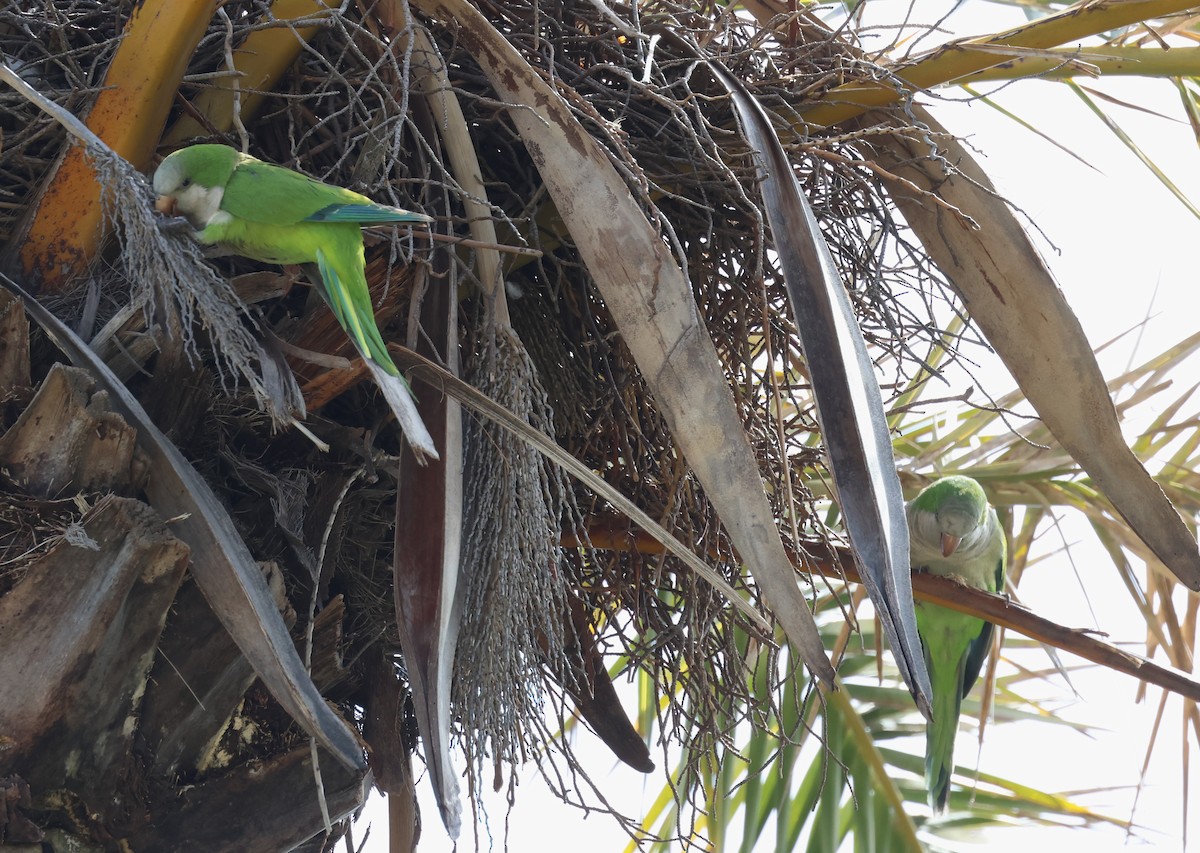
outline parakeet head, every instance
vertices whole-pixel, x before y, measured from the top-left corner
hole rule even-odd
[[[963,540],[985,535],[988,504],[986,494],[976,480],[963,476],[950,476],[938,480],[926,488],[913,500],[909,520],[912,535],[928,542],[939,542],[943,558],[952,555]]]
[[[196,229],[203,229],[219,211],[225,187],[241,159],[241,155],[233,147],[217,144],[199,144],[176,151],[163,160],[153,177],[153,189],[157,196],[156,209],[169,215],[184,215]]]

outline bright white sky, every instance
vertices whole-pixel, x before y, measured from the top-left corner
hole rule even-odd
[[[1100,359],[1109,377],[1196,331],[1196,250],[1200,243],[1200,225],[1064,85],[1031,80],[1012,85],[995,97],[1006,107],[1070,147],[1096,169],[1088,168],[983,104],[932,104],[938,118],[971,142],[1000,191],[1039,224],[1059,250],[1043,245],[1044,253],[1094,345],[1108,341],[1151,314],[1143,338],[1131,336]],[[1071,719],[1104,728],[1088,737],[1059,726],[1025,723],[989,727],[980,765],[987,772],[1065,792],[1131,785],[1137,781],[1160,693],[1153,689],[1148,704],[1134,705],[1136,682],[1092,668],[1071,675],[1079,700],[1061,683],[1022,687]],[[1071,559],[1057,553],[1029,570],[1019,590],[1023,601],[1041,614],[1068,626],[1105,629],[1116,641],[1140,641],[1145,633],[1111,564],[1085,529],[1066,528]],[[1127,845],[1117,829],[1056,834],[1046,830],[1006,830],[987,839],[964,839],[956,850],[1069,849],[1182,851],[1182,725],[1177,698],[1170,701],[1136,815],[1137,823],[1149,829]],[[510,818],[500,797],[489,800],[493,848],[517,851],[568,850],[572,853],[613,853],[624,849],[627,838],[610,818],[597,814],[588,818],[553,799],[531,772],[524,777]],[[1177,93],[1169,82],[1114,79],[1088,84],[1115,97],[1172,117],[1167,119],[1119,106],[1107,107],[1122,126],[1194,201],[1200,202],[1197,144],[1182,114]],[[661,773],[644,777],[615,764],[604,747],[582,748],[595,737],[584,731],[576,740],[594,778],[617,805],[635,815],[647,809],[663,784]],[[991,32],[1022,23],[1024,14],[1014,7],[976,2],[948,25],[961,35]],[[418,787],[425,826],[422,853],[450,851],[424,777]],[[386,810],[376,795],[355,830],[357,844],[370,821],[369,851],[386,851]],[[1129,818],[1133,792],[1125,790],[1079,798],[1090,806],[1120,818]],[[875,22],[895,21],[908,5],[897,0],[867,3]],[[961,733],[955,757],[968,766],[977,752],[973,732]],[[913,20],[933,21],[953,4],[923,1]],[[992,366],[982,373],[989,391],[1002,394],[1012,383]],[[1200,832],[1200,774],[1192,770],[1193,836]],[[1200,368],[1176,377],[1178,390],[1200,380]],[[1041,554],[1058,550],[1054,531],[1042,536]],[[1039,651],[1019,659],[1039,669],[1048,664]],[[1077,578],[1084,578],[1094,618]],[[474,847],[468,826],[462,849]]]

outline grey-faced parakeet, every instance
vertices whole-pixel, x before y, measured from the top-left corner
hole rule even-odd
[[[361,225],[392,222],[428,223],[430,216],[378,204],[367,197],[261,161],[221,144],[198,144],[176,151],[163,160],[153,178],[157,209],[171,215],[183,215],[197,231],[197,239],[204,244],[219,245],[248,258],[276,264],[316,263],[320,273],[320,292],[371,371],[418,457],[438,457],[433,442],[418,413],[408,386],[391,359],[376,323],[365,276],[365,259]]]
[[[906,504],[912,568],[955,578],[968,585],[994,593],[1002,591],[1006,567],[1006,540],[995,512],[979,484],[966,476],[947,476],[932,483]],[[976,681],[991,645],[993,625],[984,620],[926,602],[916,601],[916,619],[933,688],[933,720],[927,724],[926,775],[930,806],[938,813],[946,808],[953,765],[953,751],[960,713],[960,704]]]

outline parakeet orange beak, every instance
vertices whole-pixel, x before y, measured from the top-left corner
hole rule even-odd
[[[174,196],[159,196],[156,201],[155,206],[156,210],[169,216],[177,216],[176,204],[176,200]]]
[[[948,534],[943,533],[941,537],[941,548],[943,557],[949,557],[955,552],[962,538]]]

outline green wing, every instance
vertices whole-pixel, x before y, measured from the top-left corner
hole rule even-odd
[[[376,204],[367,197],[349,190],[323,183],[294,171],[248,158],[239,164],[226,186],[221,208],[235,217],[251,222],[280,226],[293,225],[304,221],[347,222],[430,221],[424,215]]]

